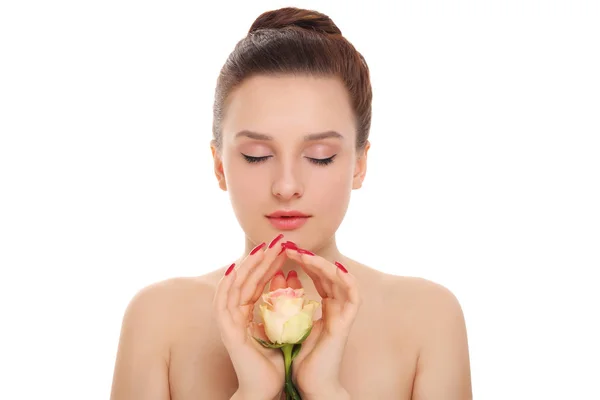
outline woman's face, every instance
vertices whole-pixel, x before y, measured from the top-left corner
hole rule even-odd
[[[339,79],[291,76],[257,76],[247,79],[231,93],[228,99],[226,115],[222,124],[222,151],[220,155],[213,147],[215,170],[221,188],[229,192],[235,215],[248,238],[254,243],[268,242],[279,233],[284,233],[286,238],[305,248],[317,250],[333,237],[347,210],[351,191],[361,186],[366,169],[366,148],[362,157],[357,157],[355,120],[346,89]],[[278,211],[293,211],[309,216],[304,218],[274,218],[269,216]]]

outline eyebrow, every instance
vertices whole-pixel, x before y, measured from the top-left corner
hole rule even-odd
[[[327,131],[323,132],[315,133],[305,135],[303,138],[304,142],[310,141],[314,141],[328,138],[332,138],[343,139],[343,135],[335,131]],[[246,130],[242,130],[235,135],[236,139],[240,137],[247,137],[253,139],[267,141],[271,141],[275,139],[271,136],[266,134]]]

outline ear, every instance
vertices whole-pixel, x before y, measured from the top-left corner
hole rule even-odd
[[[367,168],[367,154],[370,147],[370,143],[371,142],[367,141],[364,148],[361,152],[357,157],[356,163],[354,171],[352,189],[357,189],[361,188],[366,174]]]
[[[219,184],[219,186],[223,191],[227,191],[227,187],[223,167],[223,163],[221,154],[218,150],[214,141],[212,139],[210,146],[213,158],[214,164],[214,172]]]

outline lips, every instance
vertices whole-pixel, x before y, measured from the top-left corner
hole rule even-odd
[[[303,213],[298,211],[292,210],[280,210],[275,212],[268,215],[267,216],[267,217],[272,218],[295,218],[293,217],[300,218],[309,217],[309,215]]]
[[[293,230],[299,228],[306,223],[310,216],[301,212],[293,210],[280,210],[275,212],[267,215],[267,217],[272,225],[279,230]]]

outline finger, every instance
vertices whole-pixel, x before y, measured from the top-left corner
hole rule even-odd
[[[284,288],[288,287],[287,286],[286,280],[282,270],[279,270],[275,276],[271,279],[269,287],[269,291],[272,291]]]
[[[313,320],[313,325],[310,333],[303,343],[301,347],[308,349],[314,349],[317,342],[321,336],[321,332],[323,331],[324,323],[324,319],[320,318],[314,321]],[[310,351],[307,352],[301,351],[296,358],[294,362],[301,363],[303,359],[307,357],[307,355],[311,353]]]
[[[223,276],[217,285],[214,296],[213,301],[213,306],[216,316],[218,316],[218,319],[224,318],[226,319],[225,323],[231,323],[231,315],[228,310],[228,300],[231,288],[236,278],[235,263],[233,263],[227,268],[226,272],[229,271],[229,274]]]
[[[267,284],[270,284],[272,280],[278,273],[282,274],[281,268],[287,259],[287,254],[278,249],[278,254],[275,259],[270,265],[266,265],[264,272],[258,271],[255,273],[258,278],[258,283],[256,286],[256,291],[252,299],[259,299],[261,295],[262,295]]]
[[[312,276],[314,276],[313,281],[318,281],[323,288],[329,298],[339,299],[343,300],[344,296],[337,284],[339,279],[337,277],[335,271],[336,267],[328,261],[319,256],[304,250],[296,252],[296,258],[306,271],[310,271]]]
[[[336,261],[335,264],[338,267],[336,273],[341,284],[339,285],[345,290],[346,296],[346,302],[344,306],[343,315],[344,319],[353,319],[356,315],[362,303],[362,299],[358,282],[355,276],[348,272],[344,265]]]
[[[235,278],[235,262],[227,268],[226,273],[228,275],[224,275],[219,282],[216,287],[215,293],[213,301],[214,307],[216,311],[221,312],[226,311],[227,305],[227,299],[230,289]]]
[[[271,242],[264,252],[264,258],[259,264],[250,271],[248,277],[242,286],[241,302],[255,303],[260,297],[263,292],[266,285],[274,276],[276,272],[280,269],[287,257],[285,254],[280,255],[281,249],[280,242],[284,235],[279,233]]]
[[[287,287],[289,287],[293,289],[298,289],[302,288],[302,286],[301,282],[298,277],[297,273],[295,270],[291,270],[288,274],[287,279]]]
[[[258,283],[254,284],[255,290],[250,301],[256,303],[260,298],[265,291],[265,287],[270,286],[273,279],[274,279],[278,272],[283,273],[281,269],[286,257],[284,253],[284,257],[278,256],[272,264],[268,268],[265,273],[257,273],[259,276]],[[268,290],[271,291],[270,287]]]
[[[264,248],[266,245],[264,242],[254,248],[250,253],[240,264],[236,271],[236,278],[230,290],[228,301],[228,308],[231,310],[238,308],[242,305],[246,305],[250,303],[245,298],[243,303],[241,300],[241,288],[249,274],[249,272],[257,266],[264,258]]]
[[[313,282],[318,293],[322,298],[332,298],[333,294],[331,286],[328,282],[324,282],[315,272],[312,268],[309,268],[303,263],[301,255],[296,251],[292,249],[287,249],[286,253],[288,257],[298,262],[301,267]]]
[[[329,283],[333,295],[332,298],[344,301],[347,301],[348,294],[345,286],[343,286],[339,275],[337,274],[338,266],[319,256],[315,255],[310,255],[305,253],[301,255],[302,261],[308,268],[312,268],[317,275],[325,282]]]
[[[336,261],[334,264],[338,267],[336,270],[336,274],[340,283],[340,285],[345,291],[347,295],[348,302],[358,305],[361,303],[360,291],[359,289],[357,280],[355,276],[348,272],[344,265]]]

